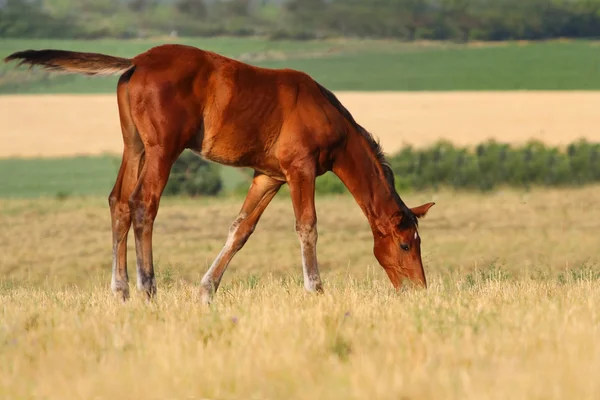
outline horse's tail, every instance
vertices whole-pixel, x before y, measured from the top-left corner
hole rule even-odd
[[[20,60],[18,65],[27,64],[31,66],[40,66],[48,71],[58,72],[91,75],[115,75],[124,73],[134,67],[134,65],[131,59],[124,58],[95,53],[76,52],[50,49],[44,50],[27,50],[14,53],[5,58],[3,62],[9,62],[15,60]]]

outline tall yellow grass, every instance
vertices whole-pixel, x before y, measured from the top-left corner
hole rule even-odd
[[[600,384],[597,375],[600,368],[600,289],[597,280],[559,281],[480,279],[470,282],[456,275],[453,282],[434,279],[428,292],[394,294],[385,281],[330,280],[326,296],[306,296],[299,284],[266,277],[256,284],[240,283],[226,287],[213,310],[205,311],[198,306],[194,288],[180,284],[162,289],[155,305],[148,306],[139,297],[122,306],[99,285],[83,289],[52,290],[29,287],[1,290],[0,301],[2,324],[0,378],[0,397],[9,399],[34,398],[57,399],[375,399],[423,398],[428,399],[598,399]]]
[[[282,399],[592,399],[600,396],[600,312],[600,269],[598,265],[599,187],[570,190],[501,191],[487,197],[475,194],[427,193],[402,196],[410,206],[432,200],[437,202],[421,225],[425,266],[430,284],[429,290],[395,293],[372,255],[372,241],[366,220],[350,197],[318,199],[319,251],[326,291],[324,296],[305,295],[302,286],[299,250],[290,202],[283,196],[271,205],[246,247],[236,256],[211,309],[199,307],[197,283],[225,239],[227,228],[239,208],[240,200],[164,200],[157,221],[155,239],[159,293],[152,305],[136,294],[124,305],[110,295],[110,223],[105,199],[29,200],[0,200],[0,275],[0,398],[15,399]],[[135,281],[134,254],[130,255],[130,277]]]

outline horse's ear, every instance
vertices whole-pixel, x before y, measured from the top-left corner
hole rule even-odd
[[[435,204],[434,202],[430,202],[413,208],[411,208],[411,210],[415,215],[418,218],[423,218],[427,213],[430,208]]]
[[[390,221],[392,225],[397,226],[402,222],[403,215],[401,211],[396,211],[391,217]]]

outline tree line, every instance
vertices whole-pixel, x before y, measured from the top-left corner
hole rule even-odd
[[[537,40],[555,38],[592,38],[600,36],[600,0],[278,0],[0,0],[0,37],[43,38],[127,38],[171,34],[182,36],[249,35],[260,35],[274,38],[306,39],[330,37],[392,38],[411,41],[419,39],[440,40]]]

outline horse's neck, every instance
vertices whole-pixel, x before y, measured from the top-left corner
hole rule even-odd
[[[394,198],[394,193],[387,182],[383,168],[376,155],[365,139],[356,132],[352,132],[348,139],[345,151],[339,153],[334,164],[333,171],[340,179],[350,192],[368,219],[374,233],[381,230],[399,208]]]

